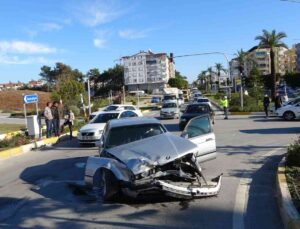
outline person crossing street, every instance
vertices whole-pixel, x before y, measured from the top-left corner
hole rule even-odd
[[[224,117],[225,115],[224,119],[228,119],[228,101],[227,96],[224,96],[220,101],[220,106],[223,108],[224,112]]]

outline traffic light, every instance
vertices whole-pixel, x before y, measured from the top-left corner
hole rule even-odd
[[[170,53],[170,62],[173,62],[173,57],[174,57],[173,53]]]
[[[242,87],[245,88],[246,84],[246,77],[244,76],[243,75],[241,79]]]

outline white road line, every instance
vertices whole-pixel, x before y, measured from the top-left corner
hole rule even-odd
[[[250,185],[252,181],[251,174],[249,171],[244,171],[241,176],[241,178],[239,182],[236,194],[233,216],[233,229],[244,229],[245,227],[244,223],[244,219],[247,207],[248,202]],[[262,157],[268,157],[281,150],[285,148],[284,146],[281,148],[277,148],[270,151],[262,155]]]

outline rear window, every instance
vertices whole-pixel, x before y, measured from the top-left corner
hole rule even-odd
[[[113,111],[118,109],[118,106],[110,105],[112,106],[108,106],[105,110],[104,108],[104,111]]]
[[[176,108],[177,106],[177,104],[175,103],[166,103],[164,104],[163,104],[162,108]]]
[[[208,106],[200,105],[189,105],[186,109],[186,113],[206,113],[210,112],[210,110]]]
[[[200,103],[203,102],[209,102],[209,100],[207,99],[199,99],[196,101]]]
[[[165,130],[161,124],[146,124],[142,125],[124,126],[120,127],[112,128],[109,132],[108,136],[106,140],[106,148],[110,148],[125,144],[143,139],[154,136],[159,135],[165,132]]]
[[[95,117],[94,116],[94,120],[93,118],[90,123],[105,123],[112,119],[114,119],[118,118],[119,113],[102,113],[104,114],[100,114]]]

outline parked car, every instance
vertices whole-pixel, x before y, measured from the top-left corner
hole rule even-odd
[[[89,157],[85,169],[85,182],[87,186],[95,186],[104,200],[108,200],[112,198],[120,191],[126,195],[133,197],[158,192],[177,198],[192,198],[204,196],[213,196],[218,194],[221,186],[221,175],[217,177],[210,182],[206,182],[199,163],[216,158],[216,148],[215,137],[209,116],[205,115],[194,118],[190,121],[186,127],[181,137],[169,133],[163,125],[156,118],[138,118],[114,120],[109,121],[106,128],[99,146],[100,157]]]
[[[138,114],[134,111],[123,110],[121,111],[116,110],[114,111],[106,111],[100,112],[87,124],[82,127],[78,132],[77,138],[80,144],[93,144],[101,139],[103,131],[107,122],[110,120],[115,119],[134,117],[138,117]]]
[[[211,108],[212,106],[212,105],[210,101],[208,100],[210,99],[204,98],[196,98],[196,99],[195,103],[202,104],[208,104]]]
[[[177,103],[173,102],[167,102],[169,103],[164,103],[162,106],[160,113],[160,117],[161,119],[166,118],[179,118],[180,115],[180,111],[178,106]]]
[[[300,118],[300,101],[299,103],[287,105],[280,108],[275,111],[277,116],[280,117],[284,118],[285,120],[289,121]]]
[[[189,104],[186,108],[183,114],[181,115],[179,123],[179,129],[182,130],[184,129],[189,120],[197,116],[205,114],[211,115],[210,116],[213,124],[214,122],[214,112],[212,108],[207,104]]]
[[[295,97],[297,98],[291,99],[287,102],[283,103],[283,107],[287,105],[292,105],[300,102],[300,97]],[[275,116],[275,107],[274,105],[269,109],[270,113],[270,114],[274,114]]]
[[[136,107],[132,105],[122,104],[112,104],[114,105],[110,105],[105,107],[99,111],[95,112],[94,112],[90,115],[89,120],[91,120],[98,114],[104,111],[115,111],[120,110],[118,111],[124,110],[128,110],[133,111],[138,114],[139,117],[141,117],[143,116],[141,110]]]
[[[151,103],[160,103],[161,101],[160,97],[152,97],[151,99]]]

